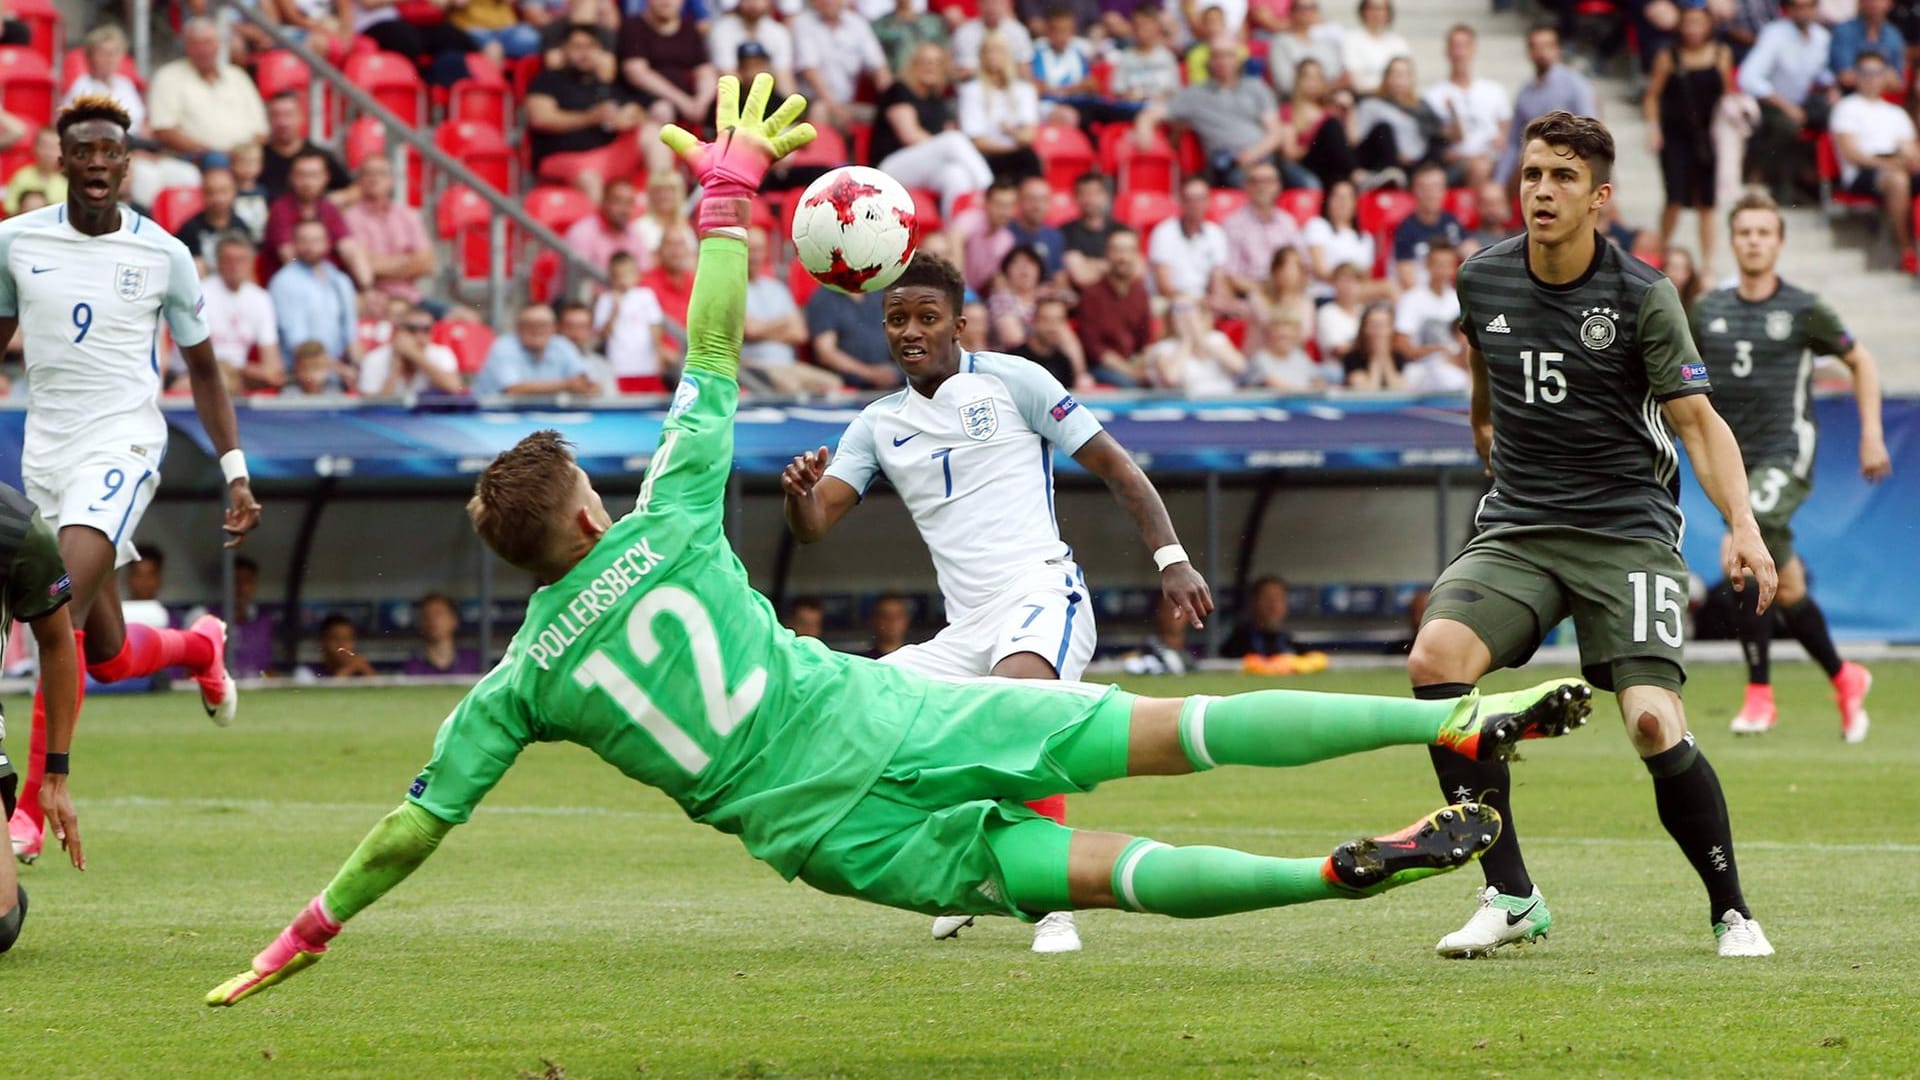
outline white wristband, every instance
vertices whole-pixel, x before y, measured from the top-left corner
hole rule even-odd
[[[249,478],[245,457],[243,451],[237,448],[226,452],[219,457],[219,464],[226,483],[230,484],[236,480]]]
[[[1176,543],[1164,546],[1156,550],[1153,554],[1153,559],[1158,570],[1163,572],[1171,566],[1181,563],[1191,562],[1189,557],[1182,546]]]

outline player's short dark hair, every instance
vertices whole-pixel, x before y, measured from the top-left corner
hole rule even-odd
[[[76,125],[92,121],[107,121],[121,128],[124,137],[131,129],[131,118],[126,108],[108,94],[87,94],[77,98],[61,110],[56,122],[56,130],[63,140],[68,131]]]
[[[1576,115],[1564,110],[1554,110],[1532,121],[1524,130],[1523,146],[1537,139],[1554,148],[1564,148],[1589,166],[1595,187],[1609,183],[1615,158],[1615,145],[1612,137],[1602,122],[1596,118]]]
[[[521,569],[538,570],[545,561],[563,514],[573,501],[576,483],[573,447],[559,432],[548,428],[531,434],[495,458],[481,474],[466,508],[471,522],[483,542],[503,559]]]
[[[888,294],[910,287],[930,288],[940,292],[946,297],[953,315],[960,315],[965,305],[966,283],[959,269],[951,262],[938,256],[919,252],[913,259],[903,273],[883,291]]]
[[[1729,230],[1739,214],[1748,211],[1764,211],[1773,214],[1777,222],[1781,239],[1784,240],[1785,220],[1778,203],[1765,188],[1756,187],[1747,189],[1732,206],[1728,214]]]

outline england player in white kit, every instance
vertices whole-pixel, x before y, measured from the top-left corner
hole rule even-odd
[[[1006,354],[964,351],[958,346],[964,285],[956,267],[922,254],[884,294],[882,315],[894,361],[907,376],[908,387],[869,404],[844,433],[834,455],[823,448],[795,458],[782,475],[788,526],[803,544],[818,541],[884,475],[901,496],[932,556],[949,623],[933,640],[901,648],[883,658],[925,675],[953,678],[998,677],[1078,680],[1094,651],[1097,634],[1086,579],[1060,535],[1054,513],[1053,452],[1056,446],[1103,480],[1132,517],[1161,571],[1163,591],[1175,610],[1197,627],[1213,607],[1209,590],[1181,548],[1158,492],[1126,452],[1050,374],[1027,359]],[[1042,952],[1075,951],[1081,946],[1070,912],[1050,914],[1036,925],[1034,949]],[[935,920],[934,937],[948,938],[973,920],[955,915]],[[1064,823],[1063,796],[1029,805],[1037,811]]]
[[[259,517],[238,446],[237,424],[203,316],[200,286],[191,257],[179,241],[117,199],[128,165],[127,112],[110,98],[85,96],[63,109],[57,121],[68,200],[0,222],[0,341],[22,329],[29,394],[27,421],[20,461],[26,493],[56,532],[61,555],[71,579],[73,624],[89,675],[109,683],[179,665],[193,671],[209,715],[222,725],[232,720],[237,698],[224,664],[225,626],[218,618],[204,618],[185,631],[126,625],[120,609],[116,569],[138,557],[132,539],[156,488],[169,430],[157,406],[161,387],[159,336],[163,322],[186,358],[196,409],[220,455],[231,498],[224,526],[236,544]],[[27,777],[10,830],[16,855],[31,862],[43,844],[40,801],[35,796],[43,771],[66,772],[66,755],[45,759],[45,702],[37,694]]]

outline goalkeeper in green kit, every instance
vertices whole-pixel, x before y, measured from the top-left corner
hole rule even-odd
[[[1180,917],[1215,916],[1323,899],[1361,897],[1469,863],[1498,837],[1498,815],[1473,803],[1443,808],[1390,836],[1344,842],[1327,857],[1285,859],[1060,827],[1021,804],[1127,776],[1181,774],[1223,765],[1291,766],[1390,745],[1443,745],[1474,759],[1506,758],[1520,739],[1563,734],[1585,721],[1591,691],[1574,679],[1517,692],[1439,702],[1281,691],[1181,700],[1139,698],[1109,687],[1005,680],[937,681],[838,652],[784,630],[728,545],[722,527],[748,275],[745,237],[751,199],[767,166],[813,138],[797,95],[765,119],[773,80],[759,75],[743,103],[734,77],[719,80],[717,139],[709,145],[672,126],[662,138],[691,165],[704,190],[685,370],[633,511],[616,523],[556,432],[532,434],[484,470],[468,509],[477,532],[500,557],[550,583],[536,593],[504,660],[471,691],[439,729],[431,758],[399,807],[374,827],[323,892],[241,973],[207,994],[209,1005],[231,1005],[318,962],[343,924],[410,875],[475,807],[532,742],[580,743],[631,778],[667,792],[694,821],[737,835],[752,856],[819,889],[925,914],[1000,914],[1026,919],[1065,909],[1108,907]]]

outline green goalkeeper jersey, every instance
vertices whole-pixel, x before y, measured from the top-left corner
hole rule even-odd
[[[744,243],[713,237],[703,241],[690,315],[689,360],[634,510],[614,525],[566,576],[536,593],[504,659],[456,708],[439,730],[431,760],[409,790],[409,799],[445,822],[461,824],[530,743],[564,741],[583,745],[630,777],[666,792],[694,820],[740,836],[748,851],[791,880],[821,838],[872,785],[903,739],[926,694],[925,684],[891,667],[834,652],[783,628],[727,543],[722,522],[738,394],[735,376],[747,281]]]

